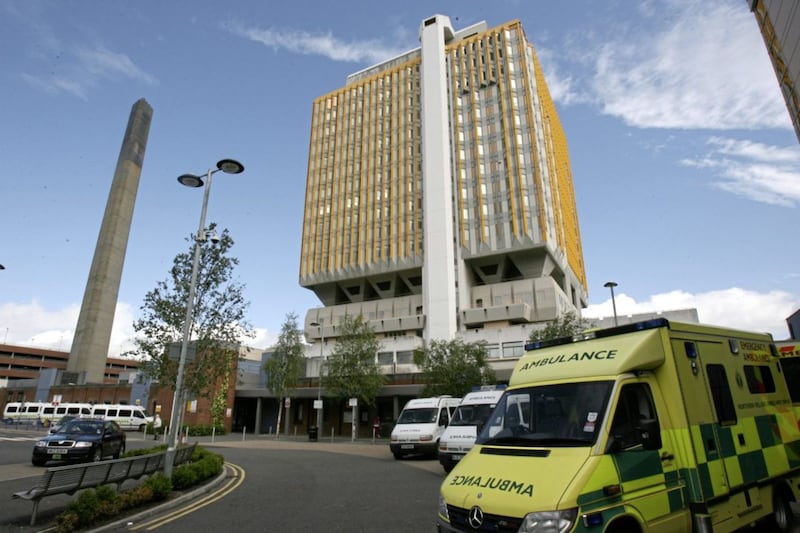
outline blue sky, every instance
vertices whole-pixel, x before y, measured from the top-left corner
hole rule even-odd
[[[178,174],[204,172],[222,158],[237,158],[247,167],[243,175],[215,175],[207,219],[229,229],[236,243],[232,251],[241,261],[237,274],[250,304],[249,319],[260,335],[253,344],[264,348],[274,339],[288,312],[303,313],[319,303],[311,292],[298,286],[298,264],[312,99],[343,86],[346,75],[418,46],[419,22],[435,13],[447,14],[457,29],[485,19],[491,26],[519,18],[541,60],[568,139],[588,278],[589,316],[611,316],[611,299],[604,282],[617,281],[616,302],[619,314],[696,307],[702,322],[772,332],[779,340],[789,336],[784,319],[800,306],[800,252],[795,242],[800,194],[800,149],[753,15],[744,0],[609,1],[384,2],[140,1],[3,0],[0,4],[0,153],[5,166],[0,184],[4,223],[0,265],[0,342],[69,350],[106,200],[130,110],[135,101],[145,97],[154,110],[121,285],[110,355],[125,351],[144,295],[166,277],[174,256],[188,247],[186,239],[197,227],[203,192],[178,185]]]

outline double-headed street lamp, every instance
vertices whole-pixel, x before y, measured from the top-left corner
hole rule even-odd
[[[204,182],[203,177],[190,174],[184,174],[177,178],[180,183],[188,187],[197,188],[205,185],[202,207],[198,231],[194,238],[194,256],[188,295],[177,374],[169,427],[167,457],[165,468],[165,474],[171,478],[175,449],[177,444],[183,413],[183,392],[185,367],[193,320],[193,309],[197,280],[197,274],[202,244],[207,238],[205,223],[208,202],[213,174],[220,171],[230,174],[238,174],[244,171],[244,166],[237,161],[230,159],[223,159],[218,162],[215,169],[208,169]]]
[[[617,283],[612,281],[609,281],[604,284],[604,287],[609,288],[611,293],[612,304],[614,319],[615,326],[619,325],[618,324],[617,312],[615,302],[614,288],[619,285]]]
[[[319,378],[317,404],[316,423],[318,435],[321,430],[323,412],[321,395],[322,383],[322,377],[324,358],[323,354],[324,344],[324,333],[322,329],[322,321],[320,318],[320,322],[311,322],[309,325],[313,327],[319,327],[321,340],[320,341],[320,353]]]

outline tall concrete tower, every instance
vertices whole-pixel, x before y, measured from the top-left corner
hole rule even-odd
[[[143,98],[133,104],[118,160],[95,250],[66,370],[62,376],[61,383],[83,384],[104,382],[104,374],[115,310],[133,213],[152,115],[152,108]]]

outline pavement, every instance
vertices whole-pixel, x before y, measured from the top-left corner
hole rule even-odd
[[[189,437],[190,444],[195,442],[209,449],[220,448],[266,449],[323,451],[328,452],[379,458],[392,459],[388,439],[358,439],[354,441],[345,437],[323,438],[311,442],[307,436],[290,436],[229,434],[224,436],[208,437]],[[229,474],[224,468],[222,473],[205,484],[192,490],[181,493],[165,502],[128,515],[120,519],[87,531],[96,532],[118,530],[129,522],[141,522],[153,516],[184,505],[211,492],[224,483]],[[32,526],[19,524],[0,526],[1,533],[41,533],[55,531],[55,519],[57,512],[44,512],[40,510],[36,525]],[[41,473],[42,469],[33,467],[29,464],[0,465],[0,479],[4,482],[32,478],[31,484]],[[63,499],[58,504],[64,509],[73,496],[57,495],[42,499],[42,506],[49,500]],[[142,480],[132,480],[123,484],[123,490],[137,485]],[[224,450],[219,451],[224,456]]]

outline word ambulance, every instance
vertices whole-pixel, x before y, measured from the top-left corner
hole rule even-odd
[[[795,524],[792,511],[800,495],[800,357],[781,356],[770,335],[656,319],[525,346],[529,351],[518,361],[506,390],[469,453],[453,469],[441,485],[438,513],[439,532],[505,531],[526,533],[543,532],[725,532],[768,521],[769,531],[790,531]]]

